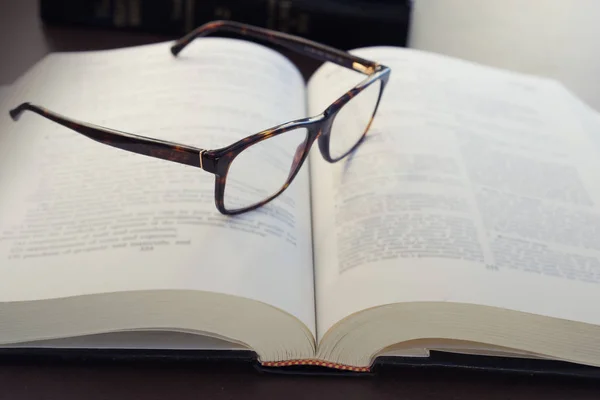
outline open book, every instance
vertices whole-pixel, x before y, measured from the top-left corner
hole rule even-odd
[[[324,162],[314,145],[309,158],[285,193],[265,206],[238,216],[224,216],[216,210],[213,198],[214,177],[200,170],[104,146],[29,112],[16,124],[8,117],[8,109],[29,100],[67,116],[127,132],[214,149],[283,122],[317,114],[363,78],[349,70],[325,62],[306,84],[297,68],[280,53],[252,42],[222,38],[205,38],[193,42],[180,58],[171,57],[168,43],[97,52],[49,55],[18,81],[2,101],[0,123],[0,341],[3,348],[246,349],[255,352],[259,362],[267,366],[311,364],[366,372],[379,356],[426,356],[430,350],[560,360],[600,367],[600,117],[555,82],[408,49],[381,47],[360,49],[352,52],[389,66],[393,72],[366,140],[352,155],[334,165]]]

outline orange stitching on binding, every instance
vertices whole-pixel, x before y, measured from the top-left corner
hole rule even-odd
[[[336,369],[353,371],[358,372],[369,372],[371,368],[367,367],[357,367],[351,366],[335,363],[326,362],[318,360],[310,359],[305,359],[303,360],[292,360],[288,361],[268,362],[262,362],[261,364],[266,367],[284,367],[296,365],[313,365],[330,368]]]

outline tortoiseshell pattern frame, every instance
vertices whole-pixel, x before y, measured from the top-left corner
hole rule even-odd
[[[331,62],[367,75],[365,79],[339,98],[319,115],[287,122],[244,138],[226,147],[210,150],[123,132],[71,119],[39,106],[24,102],[9,112],[15,122],[25,110],[31,111],[81,134],[100,143],[135,153],[200,168],[216,175],[215,184],[215,205],[222,214],[233,215],[253,210],[266,204],[280,195],[292,182],[305,160],[314,141],[318,139],[318,145],[323,158],[330,163],[338,161],[356,149],[362,142],[372,122],[391,72],[390,68],[373,61],[366,60],[343,51],[293,35],[231,21],[214,21],[202,25],[174,43],[170,50],[175,57],[194,39],[218,32],[229,32],[272,43],[322,61]],[[305,128],[307,132],[306,139],[297,149],[288,179],[278,192],[260,202],[248,207],[232,210],[226,209],[224,203],[224,192],[228,170],[234,158],[245,149],[263,140],[298,128]],[[347,102],[370,85],[381,80],[379,96],[373,113],[363,135],[352,148],[340,157],[332,159],[329,149],[331,126],[336,115]]]

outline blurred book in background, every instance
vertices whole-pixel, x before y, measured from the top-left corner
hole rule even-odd
[[[126,30],[172,35],[181,35],[206,22],[217,19],[233,20],[298,35],[333,46],[346,49],[377,45],[405,46],[407,41],[411,4],[410,0],[40,0],[40,15],[43,22],[49,25],[74,26]]]

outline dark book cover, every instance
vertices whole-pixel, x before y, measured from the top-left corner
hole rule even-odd
[[[332,376],[336,375],[362,377],[385,375],[402,376],[403,371],[414,370],[478,372],[483,373],[546,378],[572,378],[596,381],[600,379],[600,368],[559,361],[492,356],[470,355],[432,351],[430,357],[378,357],[368,372],[359,372],[314,366],[267,367],[258,362],[256,354],[249,350],[202,350],[130,349],[26,348],[0,348],[0,364],[38,365],[43,364],[100,365],[118,365],[155,364],[213,368],[224,367],[241,369],[263,373],[293,375],[317,375]]]

